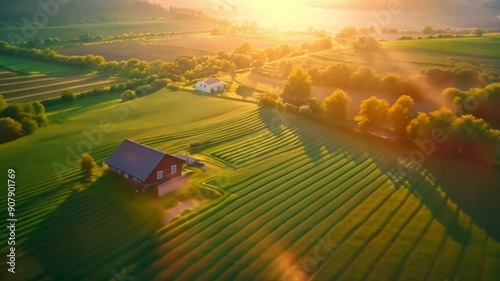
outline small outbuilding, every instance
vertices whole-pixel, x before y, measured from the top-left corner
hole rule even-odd
[[[171,181],[182,176],[182,171],[185,160],[127,139],[126,138],[118,148],[105,162],[109,167],[110,172],[114,173],[122,177],[137,190],[152,187],[156,187],[166,182]]]
[[[202,81],[198,81],[195,85],[195,89],[206,93],[212,93],[224,91],[226,88],[226,83],[219,79],[215,78],[210,78]]]

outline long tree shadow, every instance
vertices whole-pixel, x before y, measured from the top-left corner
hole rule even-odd
[[[147,242],[154,249],[154,232],[159,226],[159,222],[153,213],[147,211],[141,212],[136,206],[141,200],[145,210],[149,209],[147,197],[142,198],[127,191],[121,182],[111,175],[107,174],[83,189],[70,191],[66,198],[32,228],[23,246],[23,251],[34,260],[43,271],[36,279],[59,280],[69,280],[68,275],[73,280],[82,280],[94,276],[99,276],[99,280],[107,280],[113,277],[113,271],[118,272],[130,264],[121,265],[115,261],[129,251],[123,248],[131,247]],[[155,204],[152,198],[150,203]]]
[[[287,117],[285,113],[277,109],[267,107],[263,106],[260,106],[258,112],[259,118],[270,132],[275,135],[281,135],[283,132],[283,128],[287,125],[289,121],[289,117]]]
[[[422,166],[404,167],[407,172],[403,175],[395,170],[388,174],[389,179],[398,187],[406,186],[405,182],[411,186],[410,191],[418,197],[432,213],[435,219],[439,221],[447,230],[449,235],[457,241],[463,244],[467,243],[470,235],[468,227],[457,222],[458,212],[464,212],[495,241],[500,241],[500,226],[497,219],[500,214],[500,207],[498,203],[500,199],[500,172],[475,164],[436,157],[428,157]],[[447,204],[449,200],[458,206],[456,210]],[[424,190],[430,190],[430,194],[426,194]]]
[[[462,244],[466,244],[470,236],[470,225],[466,225],[458,219],[460,212],[464,212],[495,241],[500,241],[500,225],[497,218],[500,214],[500,180],[500,172],[479,165],[437,157],[427,157],[423,165],[418,167],[410,167],[407,174],[402,174],[400,159],[409,155],[412,151],[404,147],[400,147],[393,143],[378,140],[362,138],[339,130],[327,128],[322,124],[296,116],[289,118],[285,115],[286,120],[286,128],[294,133],[304,148],[304,152],[314,163],[325,156],[325,150],[330,154],[340,153],[350,160],[359,165],[368,158],[381,170],[396,188],[408,188],[432,214],[433,218],[445,227],[450,237]],[[283,129],[276,130],[275,123],[269,121],[269,110],[262,109],[260,114],[263,122],[267,124],[269,129],[277,134],[283,133]],[[356,157],[365,152],[368,157]]]

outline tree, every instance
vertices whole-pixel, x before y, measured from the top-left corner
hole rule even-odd
[[[377,40],[377,39],[371,36],[361,36],[356,39],[353,44],[354,45],[352,46],[358,50],[370,51],[379,49],[380,45],[380,44]]]
[[[278,64],[278,69],[281,71],[282,75],[283,78],[288,76],[293,68],[293,62],[289,60],[280,60]]]
[[[410,137],[414,139],[418,139],[423,138],[432,137],[433,132],[436,129],[440,130],[442,134],[448,134],[451,125],[457,117],[450,109],[442,107],[438,110],[432,112],[426,113],[419,113],[416,118],[412,119],[407,127],[407,131]]]
[[[473,34],[474,34],[480,37],[485,33],[487,32],[483,29],[479,28],[477,30],[476,28],[473,32]]]
[[[242,43],[234,49],[233,53],[238,54],[245,54],[249,53],[252,49],[251,45],[247,42],[244,42]]]
[[[7,102],[4,98],[3,95],[0,94],[0,113],[6,108],[8,107],[8,103]]]
[[[135,92],[131,90],[126,90],[126,91],[122,93],[120,97],[123,102],[124,102],[138,98]]]
[[[431,34],[433,33],[433,29],[432,26],[426,25],[428,26],[425,26],[422,30],[423,33],[426,34]]]
[[[252,66],[255,71],[259,71],[265,64],[265,60],[263,59],[257,59],[255,60],[254,60],[251,66]]]
[[[351,97],[347,93],[340,89],[335,90],[329,97],[327,97],[323,103],[323,108],[326,113],[331,117],[342,120],[346,119],[347,115],[347,107],[352,101]]]
[[[97,168],[97,165],[91,155],[87,153],[83,153],[81,156],[81,161],[80,166],[81,164],[81,170],[85,172],[86,176],[90,179],[90,178],[92,175],[95,168]]]
[[[393,96],[400,96],[404,88],[405,80],[400,74],[394,73],[389,73],[380,80],[380,85],[382,89],[384,92]]]
[[[22,126],[20,123],[9,117],[4,117],[6,118],[0,118],[0,143],[3,143],[14,140],[22,136]]]
[[[64,91],[61,95],[61,100],[64,102],[71,102],[75,100],[75,96],[74,95],[70,90],[68,90]]]
[[[39,114],[41,115],[37,115],[33,116],[33,120],[37,122],[38,129],[39,128],[48,126],[48,121],[45,115],[46,114]]]
[[[45,113],[45,108],[41,102],[37,101],[36,101],[32,103],[33,109],[34,107],[35,115],[44,115]]]
[[[389,104],[386,100],[377,98],[373,96],[368,99],[362,101],[360,105],[360,111],[357,116],[353,119],[357,122],[360,129],[365,130],[372,126],[381,125],[387,121],[389,108]]]
[[[22,130],[24,135],[29,135],[35,132],[38,128],[38,123],[34,120],[30,118],[26,117],[24,117],[18,122],[20,122],[22,126]]]
[[[408,126],[411,120],[411,110],[415,104],[412,98],[408,95],[404,95],[398,98],[398,99],[389,110],[388,113],[389,119],[391,122],[394,130],[398,135],[402,136],[406,135]]]
[[[495,140],[496,134],[494,130],[492,130],[491,126],[482,119],[469,114],[456,118],[450,126],[451,130],[455,136],[459,138],[464,141],[470,141],[481,140],[486,141]]]
[[[79,39],[80,41],[85,42],[90,41],[92,37],[90,34],[91,33],[86,33],[81,35],[80,34]]]
[[[489,164],[497,148],[500,138],[500,131],[491,128],[491,126],[482,119],[471,115],[464,115],[455,119],[450,126],[451,135],[453,142],[453,147],[455,152],[467,157]]]
[[[2,117],[9,117],[17,121],[19,121],[23,116],[24,112],[24,108],[19,104],[10,104],[6,108],[5,107],[1,113]]]
[[[377,91],[379,87],[380,82],[380,78],[374,71],[367,67],[359,67],[358,70],[352,73],[349,78],[349,87],[356,90],[372,92]]]
[[[293,101],[300,101],[306,99],[310,95],[312,86],[312,79],[306,70],[302,67],[294,67],[291,71],[285,83],[284,88],[282,94],[285,99],[289,99]]]

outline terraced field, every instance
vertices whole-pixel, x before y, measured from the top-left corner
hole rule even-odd
[[[77,75],[48,75],[45,73],[41,73],[28,75],[16,73],[2,68],[0,68],[0,92],[8,102],[21,102],[46,99],[60,96],[63,91],[70,90],[74,93],[84,92],[85,91],[118,83],[125,80],[120,78],[103,75],[97,75],[95,71]]]
[[[123,272],[137,280],[306,280],[470,280],[498,280],[500,276],[500,229],[497,223],[500,175],[482,167],[442,160],[430,159],[407,177],[398,176],[398,159],[410,153],[375,141],[356,138],[299,117],[286,115],[250,104],[194,95],[183,92],[160,91],[133,104],[110,103],[107,107],[90,105],[66,122],[48,128],[17,141],[0,146],[0,155],[11,163],[0,163],[0,169],[15,168],[18,180],[18,218],[23,221],[18,230],[18,267],[26,269],[17,277],[21,280],[108,280]],[[215,175],[224,179],[219,186],[225,195],[207,203],[165,226],[161,225],[162,200],[124,193],[117,178],[106,175],[91,184],[82,180],[76,162],[68,151],[79,148],[86,139],[81,130],[96,133],[102,120],[111,120],[113,129],[103,135],[97,145],[91,145],[91,153],[98,162],[104,160],[124,138],[129,138],[171,153],[183,152],[191,141],[211,141],[197,156],[205,159],[210,168],[205,174],[199,172],[189,184],[195,186]],[[59,179],[53,169],[53,163],[70,164]],[[28,156],[33,167],[23,162]],[[2,263],[0,273],[6,271]]]

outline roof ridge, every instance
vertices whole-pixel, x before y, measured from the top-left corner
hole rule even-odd
[[[159,152],[165,155],[170,155],[171,157],[171,155],[155,148],[151,147],[146,145],[129,139],[125,139],[125,141],[128,141],[141,146],[146,148],[152,150]]]

